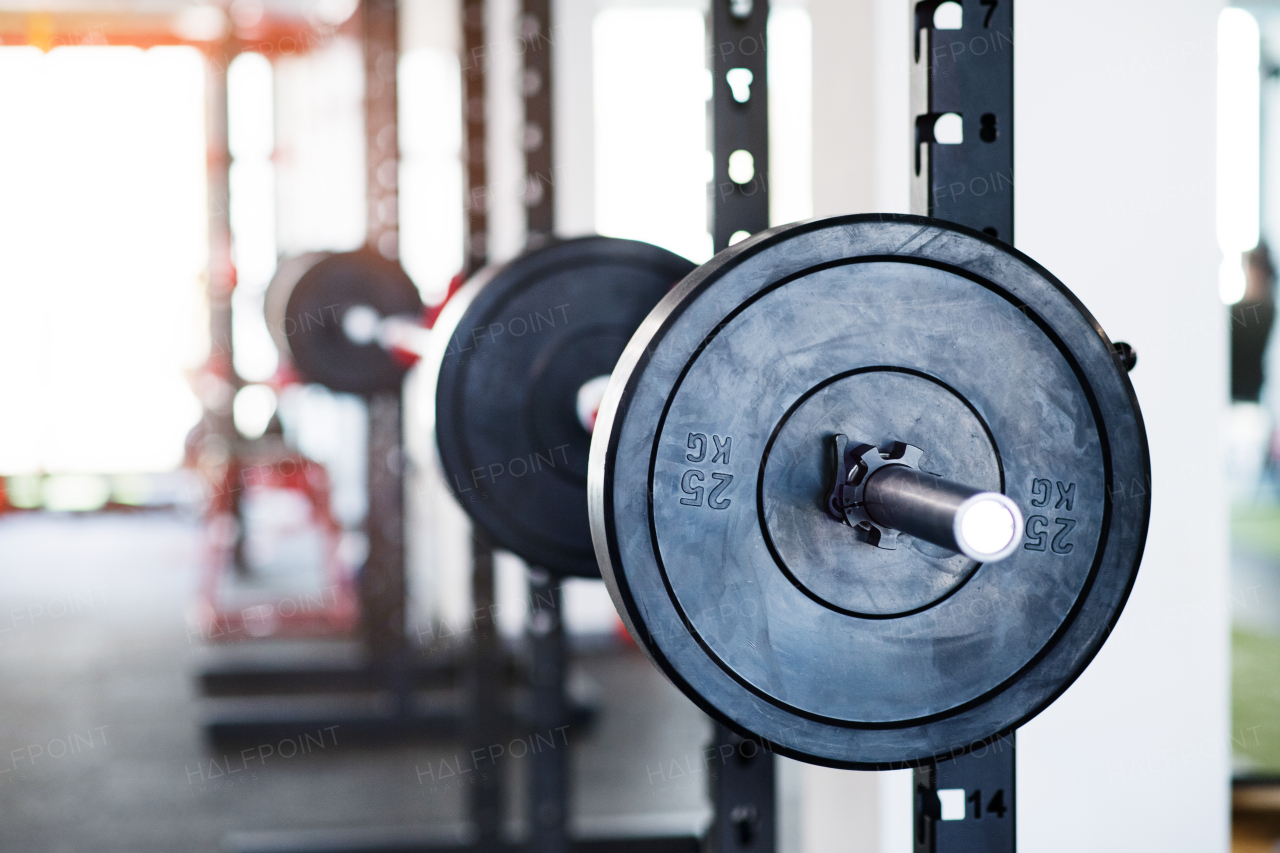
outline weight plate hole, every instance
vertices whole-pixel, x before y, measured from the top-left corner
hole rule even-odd
[[[590,434],[593,430],[602,400],[611,375],[606,374],[595,377],[584,383],[577,392],[575,409],[579,422],[585,431]]]
[[[381,318],[375,309],[367,305],[354,305],[343,314],[342,321],[342,329],[347,338],[353,343],[359,346],[366,346],[374,343],[377,335]]]

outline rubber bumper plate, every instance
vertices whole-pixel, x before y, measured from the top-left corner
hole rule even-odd
[[[920,217],[876,215],[814,221],[768,230],[717,255],[666,296],[627,346],[602,402],[590,458],[590,521],[602,574],[634,638],[679,688],[721,722],[773,742],[781,753],[842,768],[884,768],[958,754],[1013,729],[1047,706],[1079,676],[1114,626],[1136,575],[1149,519],[1149,458],[1141,416],[1130,382],[1100,327],[1065,286],[1024,254],[978,232]],[[824,507],[834,481],[831,447],[835,435],[887,449],[899,441],[923,450],[919,468],[959,483],[1007,494],[1026,518],[1024,538],[1012,557],[986,565],[903,534],[891,550],[874,546],[858,529],[838,522]]]

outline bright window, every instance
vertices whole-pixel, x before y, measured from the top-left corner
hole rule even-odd
[[[1224,255],[1219,280],[1220,297],[1229,304],[1240,300],[1246,291],[1240,255],[1257,245],[1259,233],[1260,118],[1259,79],[1260,38],[1258,24],[1251,14],[1243,9],[1227,8],[1220,13],[1218,29],[1218,94],[1217,233],[1219,245]]]
[[[188,48],[67,47],[45,54],[32,47],[0,47],[0,214],[0,407],[0,473],[153,471],[173,468],[181,461],[185,435],[201,413],[183,373],[203,360],[208,344],[202,287],[207,257],[203,59]]]
[[[450,279],[461,270],[463,263],[463,173],[461,157],[461,80],[457,55],[438,49],[419,48],[404,55],[400,61],[399,78],[401,164],[400,169],[400,251],[402,264],[429,302],[442,300]]]
[[[706,98],[710,87],[704,59],[704,17],[695,9],[621,8],[604,10],[597,16],[594,27],[594,93],[596,132],[596,225],[600,234],[649,241],[700,263],[711,256],[711,237],[707,230],[706,203],[710,166],[706,135]]]

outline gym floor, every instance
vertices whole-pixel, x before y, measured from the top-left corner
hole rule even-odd
[[[385,834],[455,834],[463,818],[465,777],[449,779],[441,769],[462,747],[344,749],[341,731],[327,733],[287,758],[288,745],[265,758],[215,755],[203,745],[199,720],[210,708],[196,693],[194,675],[213,653],[187,625],[194,596],[201,534],[197,522],[168,513],[127,515],[22,515],[0,519],[0,713],[0,853],[171,853],[214,853],[286,829],[327,838],[377,827]],[[697,757],[710,732],[708,722],[633,649],[616,646],[579,655],[571,678],[576,693],[589,695],[601,710],[592,731],[567,734],[574,764],[575,825],[580,833],[694,831],[710,817]],[[508,812],[518,816],[518,783],[508,797]],[[513,758],[510,777],[519,778],[523,762]]]

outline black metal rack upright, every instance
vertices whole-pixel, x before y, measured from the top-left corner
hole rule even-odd
[[[525,211],[527,249],[537,249],[555,238],[555,216],[553,82],[551,0],[522,0],[519,33],[524,49],[520,83],[524,111],[523,144],[525,164],[523,204]],[[529,569],[530,599],[533,605],[527,628],[533,718],[538,730],[550,731],[569,722],[566,692],[569,658],[563,618],[562,579],[541,569]],[[570,821],[571,798],[569,753],[567,749],[543,749],[531,756],[528,799],[529,853],[567,853],[571,846]]]
[[[461,0],[462,45],[462,97],[464,138],[465,277],[484,267],[489,261],[488,215],[488,123],[487,66],[484,59],[486,32],[485,0]],[[468,744],[482,746],[500,741],[509,727],[506,676],[507,663],[494,618],[496,598],[493,547],[483,530],[474,525],[471,537],[471,582],[473,622],[470,628],[474,639],[464,687],[470,712],[464,735]],[[468,807],[477,853],[493,853],[503,846],[503,777],[500,767],[494,765],[488,773],[478,774],[469,796]]]
[[[1011,244],[1014,237],[1013,0],[983,0],[947,6],[960,8],[960,21],[935,21],[935,15],[946,0],[925,0],[914,5],[912,21],[913,62],[911,80],[912,143],[911,212],[963,224]],[[1016,850],[1015,737],[1012,733],[970,753],[914,770],[914,853],[1012,853]],[[952,132],[943,139],[936,131],[940,120],[951,123]],[[960,137],[952,134],[958,118]],[[944,792],[945,806],[937,793]]]
[[[767,38],[769,0],[712,0],[708,17],[707,50],[712,72],[712,97],[708,105],[708,125],[714,164],[708,209],[709,227],[717,253],[746,236],[769,228],[768,160],[769,148]],[[713,746],[719,755],[731,755],[730,761],[719,761],[709,779],[714,818],[705,843],[711,853],[774,853],[777,831],[775,761],[766,744],[744,740],[720,724],[715,724]]]

